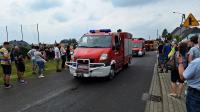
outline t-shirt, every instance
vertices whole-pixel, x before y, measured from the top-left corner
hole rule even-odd
[[[61,58],[61,54],[59,48],[57,47],[54,48],[55,55],[55,59],[60,59]]]
[[[158,50],[160,55],[161,54],[163,53],[163,45],[159,45]]]
[[[28,53],[31,57],[32,60],[36,59],[35,58],[34,52],[36,52],[36,49],[31,49]]]
[[[40,56],[42,55],[41,52],[37,51],[34,52],[35,60],[38,61],[43,61],[44,59]]]
[[[164,57],[168,58],[168,54],[169,54],[171,50],[171,46],[168,44],[166,44],[163,48]]]
[[[10,65],[11,63],[10,53],[9,53],[7,49],[3,47],[3,48],[0,49],[0,61],[2,65]]]
[[[200,57],[200,48],[197,46],[193,47],[192,47],[189,52],[190,55],[193,55],[193,60]]]
[[[196,58],[196,59],[192,61],[186,69],[183,74],[184,78],[187,80],[188,86],[189,86],[196,89],[200,90],[200,63],[199,65],[200,61],[200,58]]]
[[[17,62],[23,62],[23,56],[22,52],[18,50],[14,50],[13,53],[14,59],[15,57],[15,62],[19,63]]]
[[[64,47],[61,47],[60,52],[61,50],[61,54],[62,56],[66,55],[66,51]]]

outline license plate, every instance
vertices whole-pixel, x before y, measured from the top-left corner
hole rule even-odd
[[[78,65],[78,67],[76,68],[81,69],[88,69],[90,68],[86,65]]]
[[[77,70],[76,72],[79,73],[89,73],[89,67],[86,65],[78,65]]]

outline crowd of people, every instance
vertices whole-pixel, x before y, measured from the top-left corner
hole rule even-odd
[[[12,73],[12,63],[14,63],[16,68],[16,72],[18,80],[18,82],[22,84],[26,84],[27,82],[24,78],[24,73],[26,70],[26,57],[27,57],[31,60],[32,64],[32,70],[33,74],[38,74],[38,78],[44,78],[45,63],[49,60],[50,60],[54,59],[56,62],[56,71],[59,72],[66,69],[67,68],[65,63],[66,63],[67,60],[69,62],[71,59],[71,51],[70,46],[65,47],[65,45],[63,44],[55,44],[55,46],[53,47],[49,47],[49,48],[41,46],[32,46],[32,48],[29,52],[28,50],[27,56],[24,56],[20,48],[21,47],[15,46],[11,51],[11,45],[8,43],[10,42],[5,42],[4,41],[3,46],[0,50],[0,63],[2,67],[3,73],[4,87],[7,89],[11,88],[12,86],[10,82],[10,77]],[[59,63],[62,61],[62,64]]]
[[[181,95],[183,94],[184,82],[187,86],[186,99],[186,103],[187,111],[190,112],[200,112],[200,107],[199,109],[200,103],[200,37],[196,36],[192,36],[189,40],[180,42],[179,43],[167,41],[161,42],[159,43],[158,52],[158,64],[160,68],[160,73],[171,71],[171,92],[168,96],[180,99],[183,97]]]

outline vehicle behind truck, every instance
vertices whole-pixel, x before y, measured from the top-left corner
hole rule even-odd
[[[74,51],[73,62],[69,63],[67,63],[69,67],[70,72],[75,78],[86,77],[106,77],[109,79],[113,79],[117,73],[125,67],[128,67],[131,62],[132,56],[132,34],[118,30],[118,32],[113,32],[112,33],[110,29],[103,29],[99,30],[90,30],[90,32],[85,34],[81,37],[79,41],[78,46]]]
[[[135,38],[131,41],[133,42],[132,55],[135,56],[144,56],[146,53],[145,44],[145,40],[143,39],[138,38]]]

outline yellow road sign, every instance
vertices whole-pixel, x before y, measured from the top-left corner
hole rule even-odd
[[[188,17],[185,21],[183,25],[184,27],[195,26],[199,26],[199,22],[197,20],[193,15],[191,12]]]

